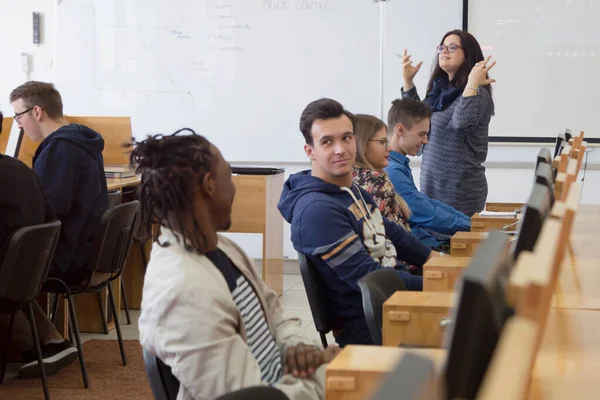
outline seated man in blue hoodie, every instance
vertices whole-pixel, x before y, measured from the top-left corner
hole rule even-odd
[[[102,153],[104,146],[104,140],[98,133],[84,126],[76,124],[68,124],[64,116],[61,96],[52,84],[42,82],[30,81],[16,88],[10,95],[10,101],[14,109],[16,122],[34,142],[42,141],[33,156],[33,168],[41,183],[62,225],[59,241],[50,271],[49,276],[59,278],[71,283],[77,283],[89,276],[84,263],[98,224],[102,216],[108,207],[108,198]]]
[[[388,114],[388,126],[391,132],[389,147],[391,151],[389,157],[389,165],[385,169],[394,187],[395,191],[405,199],[411,211],[408,223],[412,226],[419,226],[438,234],[452,235],[458,231],[470,231],[470,218],[466,215],[450,206],[429,197],[421,192],[416,188],[407,156],[415,156],[423,145],[428,143],[427,135],[429,131],[432,112],[429,106],[425,103],[408,98],[394,100]]]
[[[294,248],[312,260],[322,277],[329,298],[328,304],[335,323],[334,335],[339,345],[373,343],[366,323],[358,281],[367,274],[378,269],[400,267],[400,260],[421,267],[430,256],[432,250],[399,226],[383,217],[368,192],[353,184],[352,175],[357,150],[352,116],[339,102],[329,99],[320,99],[309,104],[303,112],[300,121],[300,129],[306,141],[304,149],[311,162],[311,171],[305,171],[290,176],[284,187],[278,207],[283,216],[291,225]],[[422,290],[422,277],[410,274],[402,269],[397,269],[399,274],[408,290]]]

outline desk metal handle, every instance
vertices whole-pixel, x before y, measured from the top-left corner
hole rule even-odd
[[[443,329],[445,329],[449,327],[452,323],[452,319],[450,318],[443,318],[440,322],[440,327]]]

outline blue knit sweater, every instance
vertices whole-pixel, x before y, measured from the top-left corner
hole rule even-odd
[[[481,86],[476,96],[464,97],[462,95],[444,110],[433,113],[428,144],[424,146],[420,178],[420,190],[431,198],[442,202],[470,216],[484,209],[488,191],[484,163],[487,157],[489,123],[495,109],[490,93]],[[402,91],[402,96],[420,100],[416,87],[406,92]]]

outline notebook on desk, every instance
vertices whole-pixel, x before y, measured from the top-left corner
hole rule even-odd
[[[273,175],[284,172],[286,170],[283,168],[270,167],[262,166],[250,166],[232,165],[232,173],[240,175]]]

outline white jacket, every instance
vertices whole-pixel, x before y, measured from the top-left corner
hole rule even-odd
[[[139,326],[141,344],[149,352],[158,356],[172,371],[181,384],[177,400],[212,399],[240,388],[262,385],[259,366],[246,342],[246,334],[243,322],[223,275],[207,257],[187,252],[176,240],[173,233],[162,227],[161,243],[170,242],[170,247],[164,248],[154,244],[145,277]],[[262,305],[268,323],[282,355],[288,345],[313,342],[301,335],[300,320],[285,318],[276,294],[264,284],[256,272],[253,261],[231,240],[219,235],[218,248],[225,253],[253,287]],[[302,399],[324,399],[325,365],[321,365],[311,379],[299,379],[287,374],[274,386],[283,391],[291,400]]]

